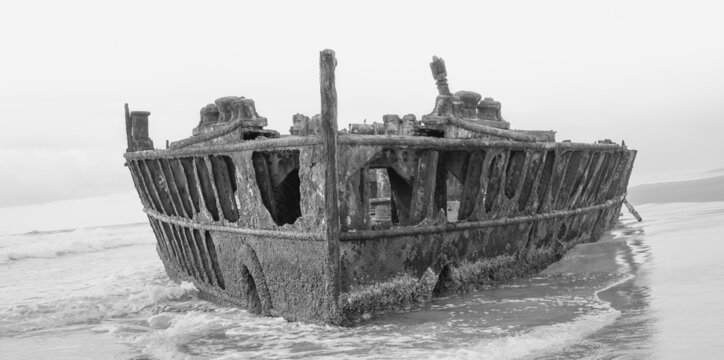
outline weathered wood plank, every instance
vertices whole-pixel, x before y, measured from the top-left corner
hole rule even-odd
[[[327,255],[325,267],[325,307],[327,319],[333,322],[338,313],[337,304],[341,285],[339,236],[340,232],[339,209],[337,187],[337,96],[335,82],[336,57],[333,50],[328,49],[320,52],[320,75],[322,143],[325,163],[325,216],[327,223]]]

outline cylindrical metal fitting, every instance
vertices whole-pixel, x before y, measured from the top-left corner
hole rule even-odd
[[[148,138],[148,119],[151,112],[145,111],[132,111],[130,114],[131,118],[132,138],[137,139],[144,139]]]

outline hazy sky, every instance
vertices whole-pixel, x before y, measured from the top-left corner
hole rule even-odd
[[[122,103],[129,102],[132,109],[151,111],[150,131],[157,147],[190,135],[201,107],[222,96],[235,95],[254,98],[259,113],[269,119],[270,127],[287,133],[293,113],[319,113],[318,52],[325,48],[335,49],[338,60],[337,75],[340,127],[350,122],[379,121],[384,113],[424,115],[433,109],[436,90],[428,65],[433,54],[446,59],[451,90],[473,90],[501,101],[504,118],[515,128],[557,130],[559,139],[588,142],[607,137],[640,150],[633,175],[724,166],[722,136],[724,132],[724,23],[719,2],[601,1],[396,2],[392,1],[324,2],[214,1],[70,1],[18,1],[3,5],[0,14],[0,115],[0,207],[4,207],[132,191],[132,182],[121,157],[126,145]]]

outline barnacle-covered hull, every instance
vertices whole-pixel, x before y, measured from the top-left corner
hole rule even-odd
[[[465,102],[475,95],[440,93],[435,111],[418,122],[412,117],[386,117],[385,124],[351,127],[349,132],[336,132],[336,94],[333,87],[334,53],[322,52],[322,115],[311,119],[297,114],[291,137],[261,129],[259,118],[248,99],[221,98],[221,106],[202,108],[202,121],[195,136],[176,143],[166,150],[151,150],[146,134],[129,131],[129,152],[124,155],[158,243],[157,250],[171,279],[192,281],[206,297],[262,314],[312,322],[349,323],[368,313],[386,311],[435,296],[477,288],[532,274],[557,260],[574,244],[596,240],[615,223],[622,205],[636,152],[610,142],[587,144],[553,142],[553,135],[545,132],[512,132],[503,126],[489,131],[490,123],[501,119],[470,120],[470,114],[499,114],[499,103],[474,98],[478,111]],[[130,113],[128,123],[143,128],[148,114]],[[216,109],[229,119],[226,125],[218,123]],[[451,118],[462,119],[459,127]]]

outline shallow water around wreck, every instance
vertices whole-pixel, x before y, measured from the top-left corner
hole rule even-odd
[[[395,358],[554,359],[565,358],[678,359],[682,358],[715,359],[724,353],[724,307],[721,302],[724,297],[724,203],[720,202],[647,205],[637,208],[647,219],[643,224],[624,216],[621,225],[597,243],[580,245],[537,277],[458,297],[439,299],[415,309],[377,317],[350,329],[287,322],[278,318],[260,318],[237,309],[219,307],[197,298],[195,287],[169,281],[156,254],[151,229],[145,224],[0,237],[0,356],[4,359],[167,359],[326,358]],[[149,320],[158,328],[149,327]]]

